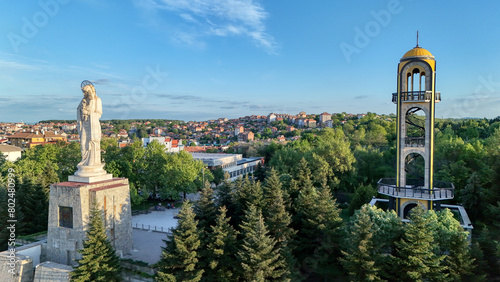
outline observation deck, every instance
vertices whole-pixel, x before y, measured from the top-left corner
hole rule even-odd
[[[446,200],[454,198],[454,190],[455,188],[453,184],[449,182],[439,181],[434,181],[434,186],[432,190],[423,186],[423,181],[419,180],[411,179],[407,180],[407,185],[404,187],[400,187],[396,186],[396,178],[383,178],[378,181],[377,186],[378,193],[389,196],[397,198],[402,198],[421,199],[438,201],[439,200]]]
[[[432,91],[411,91],[409,92],[401,92],[400,94],[402,102],[427,102],[431,101]],[[439,92],[435,92],[435,102],[437,103],[441,101],[441,93]],[[397,93],[393,93],[392,96],[392,102],[396,104],[398,100],[397,97]]]

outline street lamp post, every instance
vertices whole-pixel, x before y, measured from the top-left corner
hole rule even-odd
[[[205,184],[204,181],[204,168],[202,168],[202,172],[203,178],[202,188],[203,188]]]

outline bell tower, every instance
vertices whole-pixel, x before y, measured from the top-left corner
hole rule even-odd
[[[397,87],[397,93],[392,93],[392,101],[397,105],[397,173],[395,179],[381,179],[378,184],[378,192],[385,195],[389,196],[389,208],[395,210],[402,219],[406,218],[410,209],[419,204],[424,210],[435,209],[440,209],[440,201],[454,198],[454,189],[453,184],[435,180],[433,175],[434,169],[434,137],[435,105],[441,101],[441,94],[435,90],[436,86],[436,64],[435,57],[427,50],[418,46],[418,35],[417,37],[417,46],[405,53],[398,64]]]

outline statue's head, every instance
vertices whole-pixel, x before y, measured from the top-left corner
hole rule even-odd
[[[85,97],[88,97],[89,99],[93,99],[96,97],[96,93],[95,88],[91,82],[87,80],[86,80],[82,82],[81,87],[83,93]]]

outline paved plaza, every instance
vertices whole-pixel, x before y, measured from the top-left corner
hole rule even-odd
[[[162,241],[168,238],[166,232],[170,232],[170,229],[176,227],[178,220],[173,217],[180,211],[180,207],[173,209],[167,209],[163,211],[153,211],[147,214],[143,214],[132,217],[134,249],[131,251],[130,255],[126,255],[125,258],[143,261],[149,263],[150,265],[156,263],[161,258],[162,248],[166,244]]]
[[[162,248],[166,244],[162,241],[168,238],[166,233],[134,229],[133,234],[134,248],[129,255],[127,255],[123,258],[126,258],[146,262],[151,265],[159,261],[162,253]]]
[[[153,211],[147,214],[143,214],[137,215],[132,217],[132,227],[137,228],[149,230],[154,230],[158,231],[169,232],[170,228],[175,228],[177,224],[177,219],[174,218],[175,215],[180,212],[180,208],[173,209],[166,209],[163,211]]]

